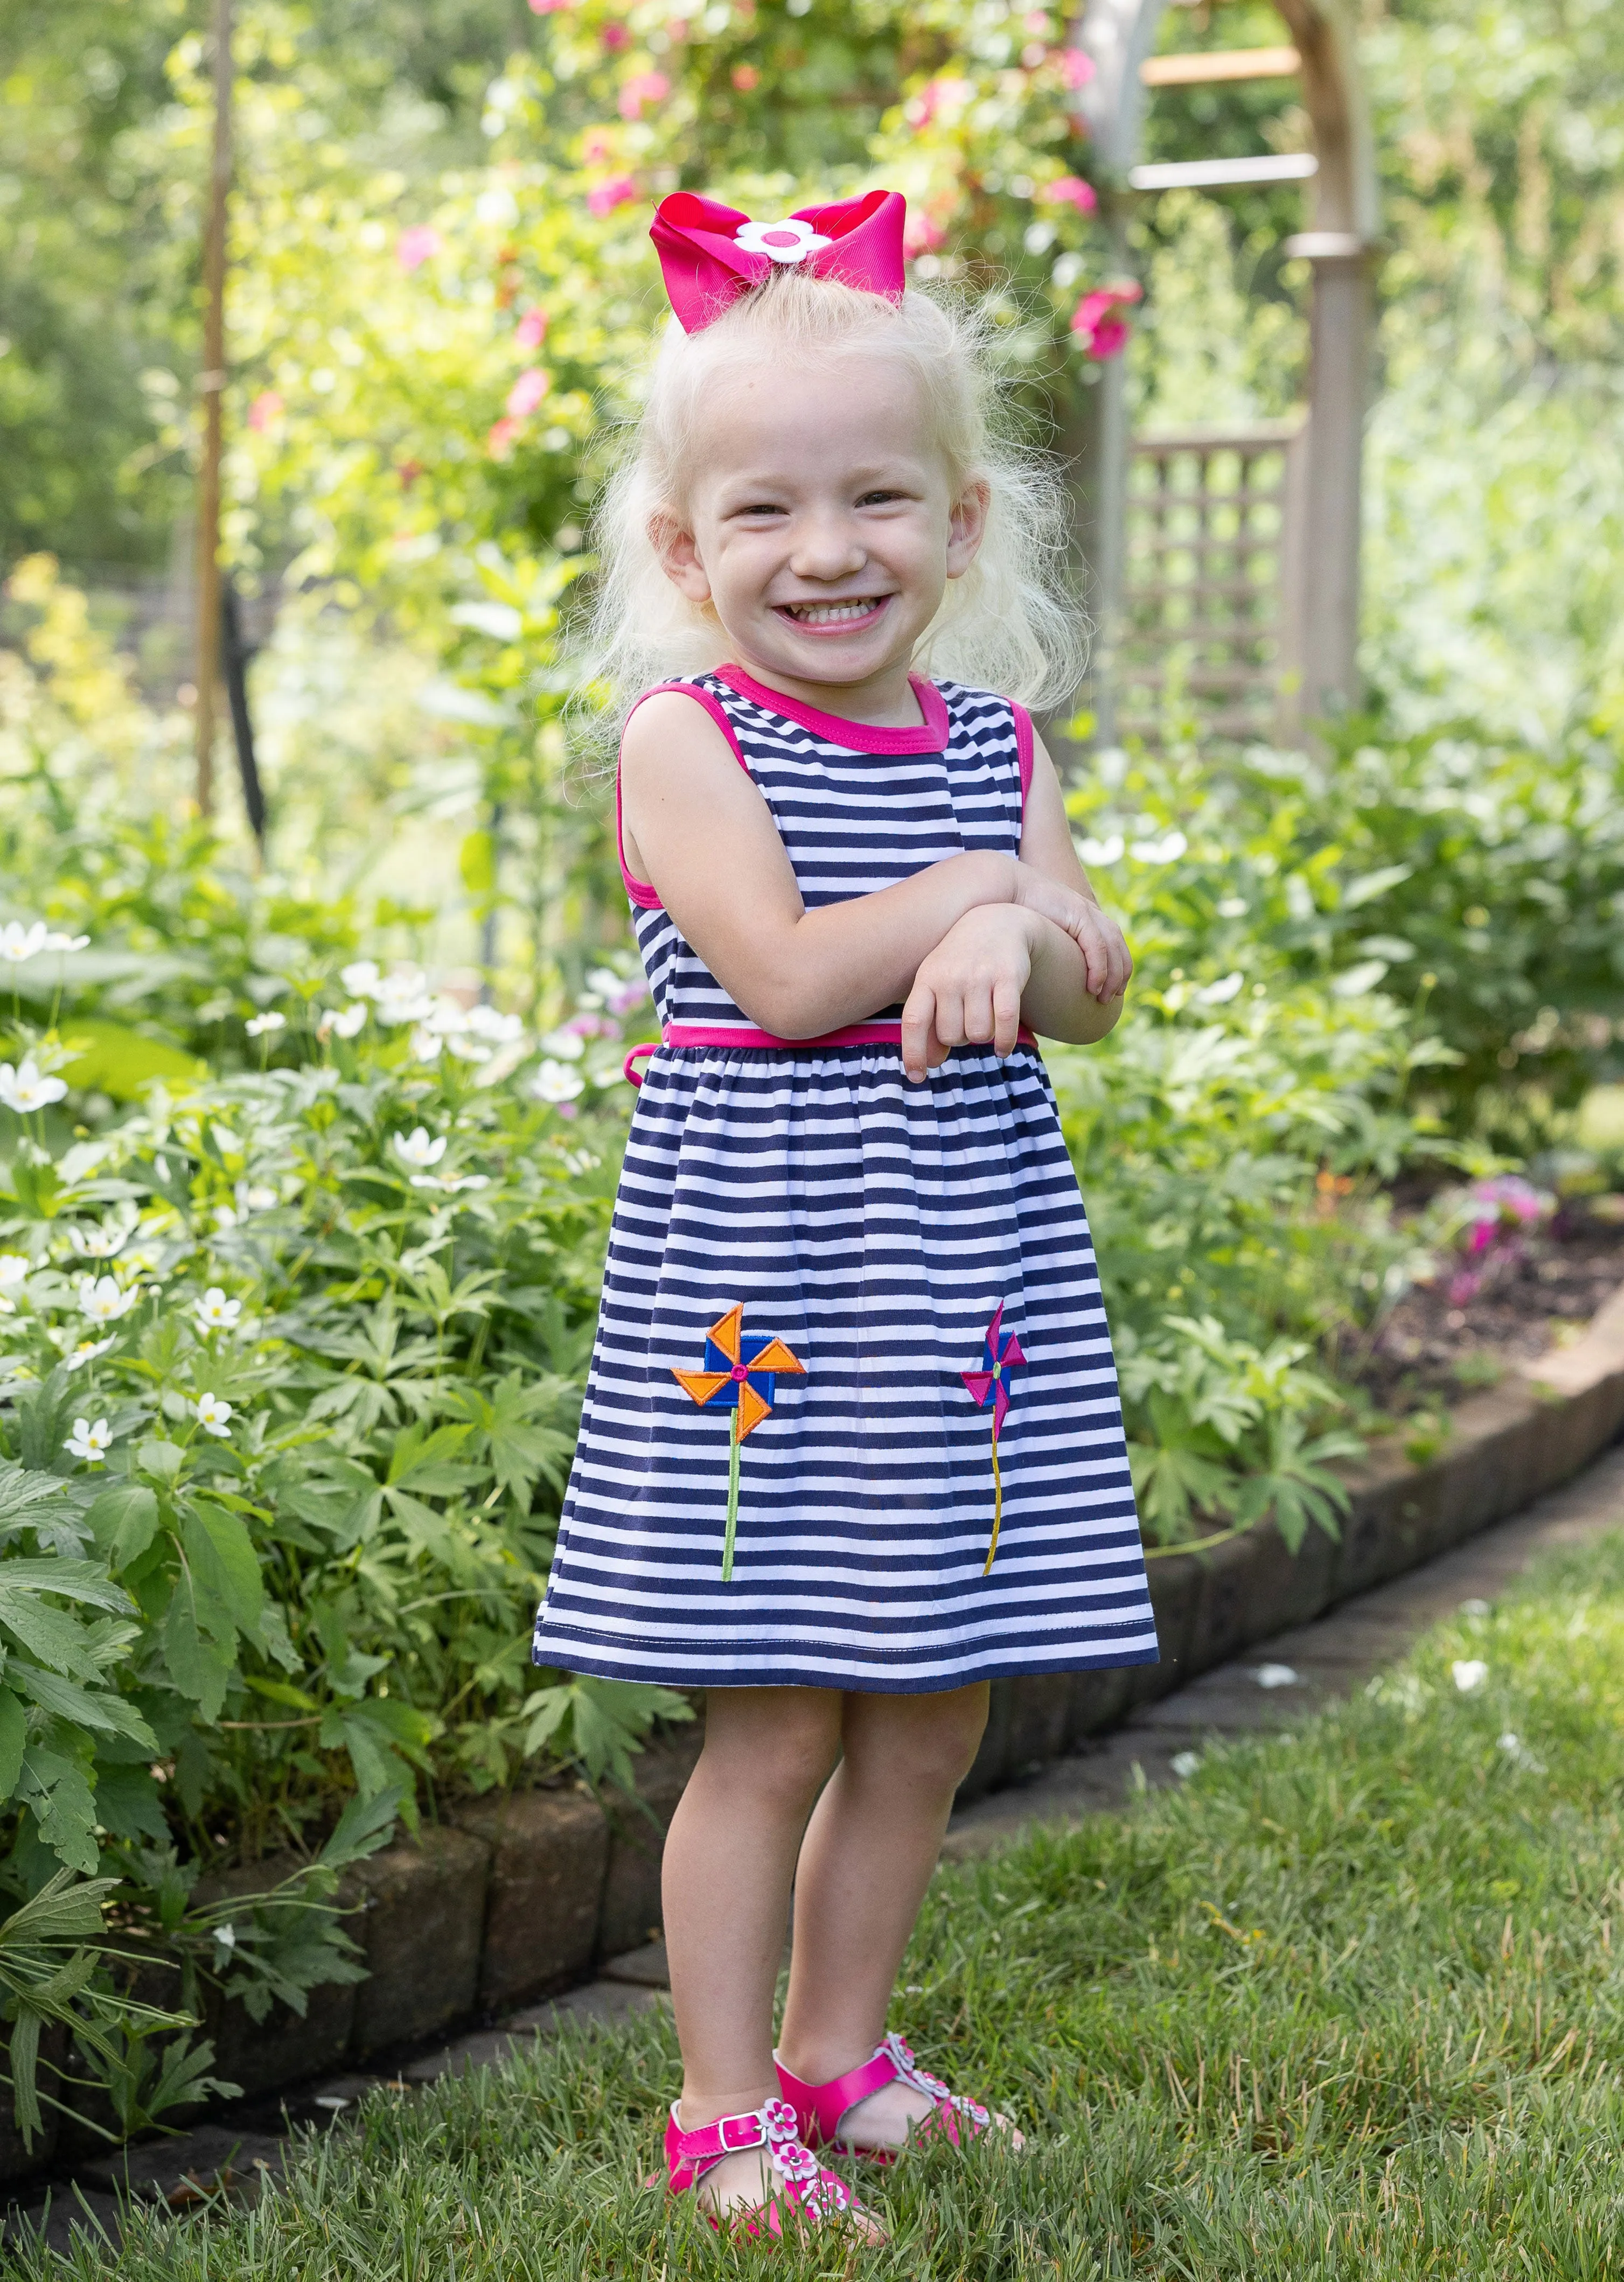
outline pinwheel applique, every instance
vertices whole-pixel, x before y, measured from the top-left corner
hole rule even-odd
[[[984,1336],[984,1368],[960,1374],[978,1408],[985,1408],[991,1399],[992,1405],[991,1436],[991,1462],[994,1488],[993,1526],[983,1575],[989,1573],[996,1553],[1001,1523],[1001,1482],[998,1450],[999,1432],[1012,1400],[1011,1373],[1028,1362],[1014,1333],[1000,1336],[1005,1303],[1000,1301]]]
[[[694,1370],[672,1368],[672,1375],[696,1405],[733,1412],[728,1494],[721,1574],[724,1583],[732,1580],[740,1485],[740,1448],[744,1439],[773,1411],[775,1374],[805,1374],[806,1367],[778,1336],[742,1333],[743,1305],[734,1304],[707,1332],[703,1369]]]

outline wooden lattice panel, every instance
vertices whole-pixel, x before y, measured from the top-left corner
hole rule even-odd
[[[1285,619],[1296,514],[1302,423],[1283,422],[1233,430],[1193,430],[1139,436],[1131,444],[1127,488],[1123,609],[1115,672],[1118,733],[1160,738],[1169,711],[1194,710],[1204,734],[1228,738],[1270,737],[1279,726],[1283,654],[1291,648]]]

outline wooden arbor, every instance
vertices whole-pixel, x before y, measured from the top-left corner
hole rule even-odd
[[[1302,424],[1131,438],[1121,357],[1105,362],[1077,440],[1085,490],[1082,547],[1093,577],[1096,629],[1093,690],[1100,741],[1113,743],[1131,711],[1131,693],[1164,678],[1156,656],[1183,643],[1187,687],[1215,701],[1214,725],[1235,733],[1286,729],[1356,698],[1361,454],[1371,324],[1370,268],[1377,226],[1376,175],[1351,27],[1341,0],[1273,0],[1294,43],[1278,49],[1154,56],[1164,0],[1087,0],[1073,36],[1094,69],[1078,100],[1098,165],[1105,219],[1125,260],[1125,220],[1136,196],[1175,187],[1213,190],[1295,178],[1313,183],[1312,226],[1285,248],[1313,264],[1309,400]],[[1146,102],[1158,85],[1207,83],[1296,74],[1313,132],[1314,152],[1140,164]],[[1137,514],[1144,543],[1130,545]]]

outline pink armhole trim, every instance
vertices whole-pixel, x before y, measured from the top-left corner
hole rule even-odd
[[[1035,764],[1034,729],[1030,713],[1019,703],[1010,701],[1015,730],[1016,748],[1023,815]]]
[[[627,724],[640,705],[654,695],[673,691],[698,702],[711,717],[723,734],[741,768],[749,775],[749,767],[739,748],[734,729],[721,703],[709,692],[683,682],[666,682],[647,690],[637,699],[627,716]],[[627,868],[624,843],[623,810],[619,764],[618,760],[615,787],[617,851],[623,882],[631,901],[641,909],[661,909],[661,898],[652,884],[636,880]]]

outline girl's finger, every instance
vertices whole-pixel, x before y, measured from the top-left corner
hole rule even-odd
[[[1087,924],[1076,938],[1085,960],[1086,987],[1090,994],[1100,998],[1104,997],[1108,971],[1107,962],[1105,943],[1097,916],[1092,910]]]
[[[1018,1040],[1021,1010],[1021,995],[1011,978],[1000,978],[993,990],[993,1042],[995,1050],[1000,1057],[1006,1057],[1014,1052]]]
[[[936,997],[929,985],[918,976],[904,1008],[901,1022],[901,1047],[905,1075],[912,1083],[922,1082],[929,1067],[929,1051],[936,1034]]]
[[[993,1042],[996,1028],[992,985],[979,979],[967,990],[963,1003],[964,1032],[967,1042],[976,1044],[989,1044]]]

